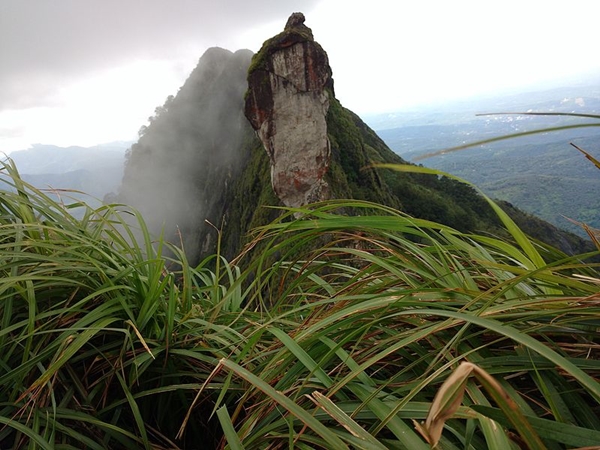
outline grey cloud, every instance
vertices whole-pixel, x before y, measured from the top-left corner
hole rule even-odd
[[[259,0],[255,1],[235,0],[55,0],[2,0],[0,7],[0,59],[2,66],[0,73],[0,109],[30,105],[32,96],[42,102],[51,100],[54,87],[73,78],[137,58],[171,58],[186,42],[206,47],[226,43],[229,36],[274,20],[281,20],[282,28],[290,13],[298,10],[307,12],[317,4],[318,0],[301,1],[295,0]]]

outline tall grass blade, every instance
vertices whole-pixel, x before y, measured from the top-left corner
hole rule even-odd
[[[386,450],[386,447],[374,437],[363,429],[360,425],[353,420],[338,407],[327,397],[315,390],[309,397],[322,409],[344,428],[354,436],[365,443],[359,448]]]
[[[347,450],[348,446],[333,432],[294,402],[289,399],[284,395],[247,370],[235,363],[226,359],[222,359],[219,364],[233,372],[267,395],[272,401],[286,409],[291,414],[324,439],[328,444],[332,450]]]
[[[225,405],[217,410],[217,415],[230,449],[235,450],[244,450],[244,447],[239,438],[235,430],[228,411]]]
[[[553,441],[573,447],[597,447],[600,440],[600,431],[590,429],[576,426],[571,424],[525,415],[525,418],[531,425],[536,432],[545,439]],[[509,428],[514,429],[514,426],[503,413],[502,411],[497,408],[481,405],[473,405],[472,408],[478,412],[488,417]]]

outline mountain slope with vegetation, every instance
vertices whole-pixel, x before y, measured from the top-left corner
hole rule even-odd
[[[593,227],[600,227],[600,200],[596,194],[600,189],[600,176],[586,158],[569,144],[572,142],[587,150],[595,149],[600,133],[594,136],[565,139],[555,137],[556,141],[547,144],[541,143],[521,144],[518,139],[513,142],[498,143],[485,150],[469,150],[451,157],[437,157],[426,160],[427,164],[445,171],[449,171],[476,184],[490,196],[507,201],[547,221],[570,231],[582,233],[582,228],[567,219],[585,223]]]
[[[480,113],[512,111],[517,112],[580,114],[598,115],[600,111],[600,93],[596,82],[592,84],[489,99],[474,99],[470,103],[446,105],[442,108],[425,109],[411,114],[389,114],[372,117],[368,120],[392,149],[409,161],[415,161],[458,176],[475,184],[490,196],[506,201],[557,226],[585,237],[583,229],[566,218],[595,227],[600,227],[600,200],[596,194],[600,189],[600,178],[596,170],[570,143],[574,143],[598,158],[597,144],[600,134],[598,126],[564,129],[476,146],[461,151],[435,154],[443,150],[483,140],[516,133],[562,126],[571,127],[581,124],[600,125],[591,117],[576,117],[560,115],[540,116],[518,114],[476,116]],[[419,159],[428,154],[436,156]]]
[[[234,257],[248,241],[248,233],[253,227],[264,225],[275,218],[282,203],[273,188],[274,161],[243,116],[247,78],[260,71],[264,73],[262,82],[258,77],[257,104],[265,107],[261,114],[272,114],[273,88],[265,88],[271,77],[279,77],[264,69],[282,63],[274,62],[278,51],[292,45],[302,48],[313,45],[312,32],[305,27],[288,29],[266,42],[260,52],[252,57],[249,51],[232,52],[216,48],[207,51],[180,91],[160,108],[129,153],[119,200],[137,207],[147,219],[151,230],[157,235],[162,229],[170,240],[183,243],[192,262],[218,249],[228,258]],[[395,172],[371,167],[376,163],[405,164],[404,160],[398,156],[356,115],[343,107],[336,98],[332,79],[323,83],[327,105],[325,120],[329,154],[324,177],[333,198],[362,200],[385,204],[419,218],[440,222],[464,232],[502,233],[499,222],[490,207],[472,188],[449,178],[420,174]],[[320,64],[327,64],[327,57],[317,51],[314,56],[294,58],[294,53],[284,58],[296,74],[306,70],[306,79],[311,79],[310,70],[315,70],[315,77],[332,75],[330,67],[316,68]],[[561,231],[534,236],[574,254],[590,244],[572,237],[556,239]],[[310,165],[298,168],[299,161],[291,163],[290,170],[297,174],[305,174],[315,169]],[[300,120],[292,112],[286,112],[292,121]],[[299,178],[288,182],[304,184]],[[286,86],[289,81],[272,86]],[[284,95],[314,95],[301,93]]]

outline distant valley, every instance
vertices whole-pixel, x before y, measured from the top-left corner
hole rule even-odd
[[[131,142],[124,142],[120,141],[91,147],[60,147],[52,145],[35,144],[30,149],[12,152],[9,156],[14,162],[23,179],[37,188],[42,189],[63,189],[80,191],[86,195],[75,192],[67,192],[61,193],[61,197],[68,198],[84,199],[92,205],[98,204],[106,194],[117,191],[122,179],[123,173],[126,149],[131,146]]]
[[[587,123],[600,124],[599,119],[564,116],[533,116],[521,114],[499,115],[476,115],[483,113],[506,112],[541,112],[595,114],[600,113],[600,89],[591,85],[540,91],[445,105],[398,113],[367,116],[366,120],[392,149],[407,160],[453,174],[474,183],[491,197],[505,200],[560,227],[584,236],[582,229],[567,219],[567,217],[600,229],[600,172],[581,153],[571,146],[571,142],[600,159],[600,126],[563,130],[509,139],[421,159],[424,155],[428,155],[458,146],[495,137],[533,130]]]

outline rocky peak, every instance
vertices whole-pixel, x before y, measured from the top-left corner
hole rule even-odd
[[[293,29],[297,32],[302,32],[311,37],[310,39],[314,40],[311,29],[304,25],[305,17],[303,13],[299,12],[295,12],[289,17],[287,22],[284,28],[284,31],[289,31]]]
[[[253,58],[248,75],[248,88],[245,104],[245,114],[260,138],[270,158],[272,187],[284,205],[295,207],[330,198],[330,190],[325,178],[331,159],[331,148],[328,136],[326,118],[333,89],[332,73],[326,52],[314,40],[311,29],[304,25],[305,19],[303,13],[293,13],[288,20],[283,32],[265,42],[260,50]]]

